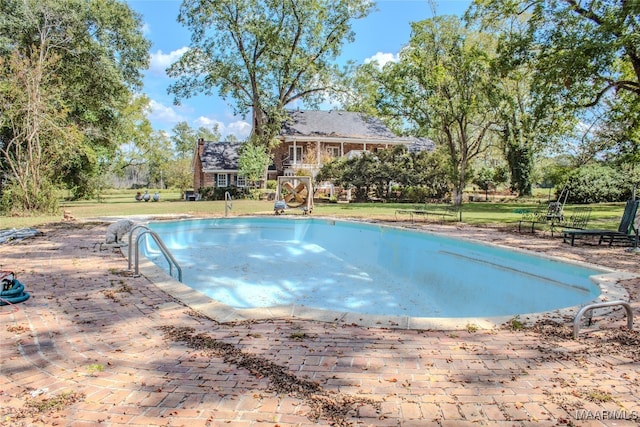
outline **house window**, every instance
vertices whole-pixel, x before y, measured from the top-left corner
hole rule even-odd
[[[246,187],[246,180],[245,176],[241,175],[238,175],[236,179],[236,183],[237,187]]]
[[[303,160],[303,147],[301,146],[290,146],[289,149],[289,159],[291,163],[301,163]],[[295,158],[294,155],[294,147],[295,149]]]
[[[217,177],[217,187],[227,187],[228,185],[228,175],[226,174],[218,174]]]

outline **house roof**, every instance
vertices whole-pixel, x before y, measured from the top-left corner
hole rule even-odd
[[[364,139],[368,138],[385,139],[394,139],[398,137],[386,127],[379,119],[355,112],[337,111],[326,111],[308,110],[304,111],[292,110],[288,112],[290,119],[283,126],[282,134],[286,136],[326,136],[343,137]]]
[[[203,151],[201,156],[202,168],[205,171],[223,171],[238,170],[238,161],[240,149],[243,143],[241,142],[204,142]]]
[[[288,110],[289,118],[283,125],[281,134],[285,140],[299,137],[303,139],[320,140],[318,139],[353,140],[368,142],[399,144],[405,144],[410,151],[434,150],[435,144],[430,140],[425,138],[401,137],[392,132],[380,119],[357,112],[337,111],[302,110]]]
[[[411,139],[405,143],[405,144],[409,152],[415,153],[423,151],[433,151],[435,148],[435,143],[431,140],[427,138],[417,138],[413,137],[407,139]]]
[[[285,139],[298,137],[309,140],[319,140],[352,141],[368,143],[372,142],[376,143],[405,144],[410,152],[432,151],[436,145],[430,140],[425,138],[405,137],[398,137],[386,127],[379,119],[356,112],[334,111],[316,111],[312,110],[300,111],[289,111],[290,119],[283,126],[281,134]],[[202,170],[207,172],[230,171],[238,171],[239,152],[243,142],[204,142],[200,159],[202,163]]]

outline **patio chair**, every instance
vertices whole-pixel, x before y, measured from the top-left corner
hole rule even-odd
[[[566,203],[569,193],[567,186],[565,185],[562,190],[556,202],[549,202],[546,215],[546,220],[554,222],[557,221],[564,221],[564,207]]]
[[[568,237],[572,246],[574,246],[576,236],[595,236],[599,237],[598,244],[601,244],[605,239],[609,239],[609,245],[612,245],[614,241],[623,241],[630,242],[637,247],[638,243],[638,227],[637,220],[638,208],[640,200],[636,200],[630,199],[626,204],[620,223],[617,230],[590,229],[582,230],[563,230],[563,240],[566,244]]]
[[[522,223],[531,223],[531,233],[535,233],[535,224],[547,224],[551,223],[552,235],[554,230],[554,224],[564,221],[564,207],[568,197],[569,191],[566,185],[562,190],[557,201],[549,201],[546,207],[539,205],[534,211],[526,210],[521,210],[522,215],[518,225],[518,231],[522,233]]]
[[[582,230],[586,229],[589,221],[592,210],[592,207],[577,207],[573,209],[568,217],[563,216],[563,217],[559,222],[552,221],[551,226],[551,236],[553,237],[556,230],[561,229],[566,230],[564,229]]]
[[[539,205],[533,210],[518,210],[522,215],[518,223],[518,232],[522,232],[522,227],[523,223],[531,223],[531,233],[535,232],[535,224],[547,222],[546,216],[548,212],[548,208],[541,205]]]

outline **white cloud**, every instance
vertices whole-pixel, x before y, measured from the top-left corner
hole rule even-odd
[[[252,126],[247,122],[242,120],[238,120],[230,123],[226,127],[226,135],[230,134],[234,134],[239,140],[244,140],[250,136]]]
[[[144,23],[141,28],[143,35],[147,36],[151,34],[151,29],[149,24],[148,23]]]
[[[223,140],[228,136],[234,134],[238,140],[244,140],[250,135],[251,129],[251,124],[234,116],[230,116],[228,121],[224,122],[215,118],[204,116],[200,116],[195,119],[190,118],[188,115],[189,108],[185,106],[175,108],[161,103],[152,99],[149,103],[149,110],[147,116],[155,130],[160,131],[165,131],[170,133],[175,125],[180,122],[187,122],[192,128],[196,129],[202,127],[213,129],[217,125]]]
[[[220,130],[224,127],[224,123],[218,120],[209,118],[205,116],[200,116],[194,121],[194,125],[197,127],[204,127],[213,129],[217,124],[219,130]]]
[[[161,49],[151,54],[150,65],[149,69],[152,73],[164,75],[166,70],[170,65],[178,60],[188,49],[188,47],[183,47],[165,54]]]
[[[148,117],[151,122],[155,124],[160,124],[163,129],[168,129],[172,128],[175,124],[181,121],[185,121],[186,118],[177,113],[172,107],[166,106],[154,100],[150,100],[149,105],[150,110]]]
[[[231,122],[225,123],[219,120],[203,116],[199,116],[194,122],[195,127],[200,127],[213,128],[217,125],[223,140],[224,140],[226,136],[233,134],[240,140],[245,140],[249,135],[251,131],[251,125],[247,122],[243,120],[236,120]]]
[[[378,52],[370,57],[365,59],[364,62],[366,64],[376,61],[378,63],[380,68],[385,67],[383,66],[389,62],[398,62],[398,56],[397,54]]]

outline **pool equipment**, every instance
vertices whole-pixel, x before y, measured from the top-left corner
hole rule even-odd
[[[287,208],[287,205],[285,201],[281,200],[277,200],[274,205],[274,212],[277,216],[278,215],[284,214],[284,212]]]
[[[292,208],[301,208],[305,214],[311,212],[313,208],[313,195],[311,177],[305,176],[279,176],[278,181],[276,199],[278,201],[284,201],[287,207]]]

